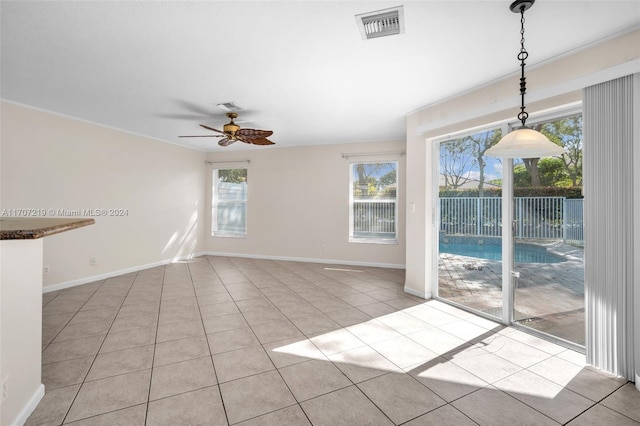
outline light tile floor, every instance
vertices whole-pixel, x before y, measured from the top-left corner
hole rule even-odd
[[[217,257],[202,257],[190,261],[142,271],[43,295],[43,380],[47,393],[26,424],[31,425],[223,425],[232,424],[255,425],[471,425],[475,424],[532,425],[576,424],[583,425],[640,425],[640,394],[632,384],[583,365],[584,356],[514,329],[496,324],[438,301],[417,299],[403,292],[404,271],[387,269]]]

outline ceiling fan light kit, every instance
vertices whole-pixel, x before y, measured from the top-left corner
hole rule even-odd
[[[495,145],[486,151],[486,156],[505,158],[537,158],[562,154],[564,149],[550,141],[545,135],[525,125],[528,117],[525,105],[526,82],[525,73],[525,61],[528,57],[528,53],[524,46],[524,12],[533,6],[535,0],[516,0],[510,6],[510,10],[521,15],[521,49],[517,56],[521,67],[520,88],[521,104],[520,111],[517,116],[522,125],[505,136]]]

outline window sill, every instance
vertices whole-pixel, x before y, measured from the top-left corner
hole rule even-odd
[[[351,237],[349,239],[349,243],[366,244],[372,244],[393,245],[397,245],[398,243],[397,239],[371,239]]]

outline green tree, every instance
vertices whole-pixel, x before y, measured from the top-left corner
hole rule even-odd
[[[396,177],[396,171],[395,169],[380,177],[379,181],[381,185],[391,185],[396,183],[397,182]]]
[[[582,114],[578,114],[544,123],[540,131],[553,142],[564,147],[564,152],[560,157],[565,172],[571,183],[572,187],[582,186],[583,139],[582,124]]]
[[[361,196],[366,196],[370,198],[382,196],[386,185],[390,185],[392,178],[395,184],[396,168],[396,163],[359,163],[354,165],[354,191],[354,195]],[[390,171],[381,176],[379,175],[386,170]],[[378,179],[376,176],[380,176]]]
[[[219,181],[223,182],[238,183],[247,182],[247,169],[219,169],[218,172],[218,177]]]
[[[518,188],[521,187],[531,187],[532,185],[531,183],[532,181],[530,172],[527,166],[524,163],[514,164],[513,170],[514,178],[514,187]]]
[[[397,174],[395,169],[380,177],[379,182],[382,187],[384,191],[384,196],[388,196],[394,198],[395,198],[397,189]]]
[[[565,169],[562,159],[557,157],[549,157],[539,159],[536,169],[539,177],[539,183],[538,187],[559,187],[561,188],[572,187],[572,182]],[[519,163],[514,166],[514,186],[517,188],[527,188],[532,187],[531,182],[531,176],[529,171],[524,163]]]
[[[524,165],[528,173],[529,179],[529,186],[537,187],[541,185],[539,172],[538,169],[538,163],[541,158],[527,158],[522,160]],[[542,122],[541,124],[532,125],[532,129],[541,132],[544,125]]]
[[[560,173],[557,162],[538,158],[522,159],[522,163],[526,170],[525,174],[523,170],[519,171],[521,179],[529,178],[527,185],[523,180],[519,186],[531,186],[535,187],[542,186],[578,187],[582,185],[582,143],[583,139],[582,132],[582,114],[577,114],[570,116],[533,125],[533,129],[541,132],[552,142],[563,147],[565,152],[559,158],[565,173]],[[549,180],[554,175],[558,180],[553,182]],[[544,160],[544,167],[539,163]]]
[[[467,137],[463,137],[447,141],[440,144],[440,174],[444,177],[446,189],[456,189],[470,181],[469,173],[477,165],[477,159],[474,154],[471,140]]]
[[[479,197],[484,197],[484,189],[485,173],[486,161],[484,156],[486,151],[500,140],[502,136],[502,133],[500,129],[496,129],[475,134],[468,137],[469,140],[472,144],[473,148],[473,154],[475,158],[475,163],[477,164],[479,173],[478,179],[479,183],[478,182]]]
[[[479,196],[484,196],[485,170],[487,165],[485,155],[486,151],[501,139],[501,130],[497,129],[477,133],[460,138],[450,140],[442,143],[440,149],[440,170],[445,182],[445,188],[450,189],[456,189],[462,186],[471,180],[471,172],[478,171],[478,186]]]
[[[571,187],[572,183],[570,177],[569,177],[565,168],[565,164],[561,158],[555,157],[541,158],[538,165],[541,186],[554,187]]]

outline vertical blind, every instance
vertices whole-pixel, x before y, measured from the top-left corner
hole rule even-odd
[[[634,133],[634,76],[627,76],[583,89],[583,104],[585,224],[585,287],[586,309],[586,345],[587,363],[634,381],[635,374],[634,351],[634,214],[634,177],[633,149]]]

